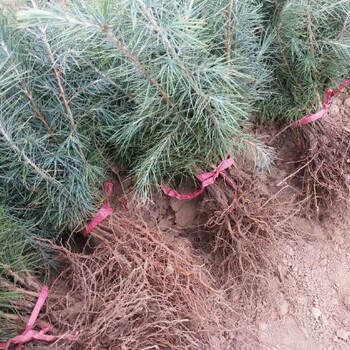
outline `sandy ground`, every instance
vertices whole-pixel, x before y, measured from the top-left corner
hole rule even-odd
[[[297,223],[305,232],[315,235],[313,240],[296,243],[288,242],[283,243],[276,254],[279,262],[278,269],[278,276],[271,280],[271,286],[270,293],[259,307],[259,316],[257,322],[258,336],[263,348],[267,349],[292,350],[325,350],[350,349],[350,238],[349,234],[350,224],[350,219],[336,226],[312,224],[303,219]]]

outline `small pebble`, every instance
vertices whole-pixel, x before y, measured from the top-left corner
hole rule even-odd
[[[350,332],[347,331],[343,329],[341,329],[337,331],[336,334],[338,338],[343,340],[346,341],[347,341],[350,336]]]
[[[329,112],[331,116],[332,115],[336,115],[339,114],[340,109],[339,108],[337,105],[333,104],[330,108]]]
[[[268,329],[268,325],[265,323],[263,322],[259,324],[259,330],[262,332],[266,332]]]
[[[301,305],[306,305],[307,301],[307,298],[303,296],[301,296],[297,298],[298,303]]]
[[[329,323],[327,319],[323,314],[321,317],[321,321],[323,325],[328,326]]]
[[[332,101],[332,102],[334,105],[341,106],[343,103],[343,99],[339,96],[335,97],[334,97]]]
[[[321,266],[325,266],[329,263],[328,262],[327,258],[325,258],[321,260],[320,263]]]
[[[345,296],[343,300],[344,304],[349,311],[350,309],[350,296]]]
[[[291,256],[293,256],[295,253],[293,248],[289,246],[286,246],[285,249],[286,253]]]
[[[344,105],[349,108],[350,108],[350,98],[348,98],[344,101]]]
[[[321,310],[315,307],[313,307],[311,311],[312,314],[317,321],[319,320],[322,315],[322,312],[320,311]]]
[[[336,243],[340,244],[338,245],[343,245],[344,243],[344,238],[341,236],[336,236],[335,239]]]
[[[172,264],[168,264],[166,267],[166,272],[169,274],[173,274],[175,270]]]
[[[279,314],[282,316],[286,316],[284,315],[288,314],[289,310],[289,303],[285,300],[283,300],[279,306]]]

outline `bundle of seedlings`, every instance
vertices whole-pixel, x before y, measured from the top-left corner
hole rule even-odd
[[[253,103],[263,97],[270,73],[265,62],[270,37],[263,37],[264,29],[260,3],[254,0],[243,1],[229,1],[205,0],[196,2],[127,0],[118,1],[100,0],[89,1],[71,0],[65,8],[33,1],[32,9],[24,9],[17,14],[18,22],[30,32],[37,32],[38,25],[51,30],[57,34],[54,38],[54,52],[62,52],[60,71],[62,77],[69,72],[65,65],[69,63],[75,64],[76,76],[74,84],[81,84],[81,73],[84,77],[97,74],[99,82],[91,82],[104,96],[102,105],[96,103],[94,132],[96,145],[109,162],[125,165],[136,179],[136,193],[140,198],[149,199],[153,190],[158,190],[164,179],[173,180],[176,176],[186,174],[192,176],[212,164],[216,164],[228,155],[245,154],[248,146],[258,154],[261,167],[266,165],[267,157],[263,146],[246,132],[246,127],[249,122]],[[81,102],[81,112],[86,110],[85,102]],[[78,129],[83,117],[77,121]]]
[[[6,188],[6,203],[13,213],[26,219],[47,235],[65,230],[79,230],[98,204],[105,166],[102,161],[125,166],[135,176],[136,194],[143,199],[149,199],[154,189],[159,189],[163,180],[186,174],[191,176],[231,155],[253,153],[257,165],[264,167],[270,160],[265,148],[246,131],[254,103],[263,97],[270,72],[264,63],[269,37],[262,38],[263,26],[261,7],[257,1],[153,1],[71,0],[64,8],[46,1],[17,1],[15,18],[8,14],[2,16],[1,36],[0,119],[1,181]],[[55,295],[48,304],[51,323],[66,331],[79,331],[77,343],[63,345],[84,349],[145,349],[157,346],[161,349],[214,349],[210,332],[223,330],[212,309],[212,302],[220,299],[220,293],[211,287],[212,282],[201,266],[201,261],[186,251],[167,245],[161,235],[130,219],[114,219],[110,227],[103,225],[95,235],[101,241],[92,253],[76,253],[61,247],[56,250],[68,263],[68,267],[56,284],[64,287],[61,300]]]
[[[224,344],[214,343],[213,335],[220,339],[225,328],[218,316],[217,307],[225,312],[222,316],[229,318],[230,310],[223,304],[221,292],[213,288],[213,282],[199,257],[192,254],[189,249],[170,243],[160,231],[150,228],[136,217],[126,215],[122,217],[115,216],[107,223],[101,226],[92,233],[95,247],[93,251],[87,247],[81,252],[74,252],[61,246],[52,247],[66,267],[52,286],[53,299],[49,300],[47,314],[51,322],[63,331],[78,331],[77,342],[62,345],[62,349],[168,349],[225,349]]]
[[[99,189],[103,183],[103,169],[93,142],[94,118],[98,118],[93,110],[104,107],[98,103],[100,91],[105,84],[96,82],[92,71],[86,69],[70,51],[75,45],[77,38],[67,42],[64,49],[58,44],[60,32],[42,27],[31,29],[20,28],[12,12],[7,9],[0,13],[0,161],[0,185],[4,188],[5,204],[12,214],[40,229],[43,235],[52,236],[66,229],[73,230],[81,228],[98,205],[99,197]]]
[[[23,331],[28,318],[36,302],[37,297],[41,287],[38,278],[38,273],[40,272],[41,258],[37,248],[28,234],[22,223],[17,221],[6,213],[2,206],[0,209],[0,248],[1,246],[0,255],[0,343],[7,340]]]
[[[320,208],[327,208],[338,198],[346,198],[349,193],[347,176],[348,170],[347,160],[349,159],[349,133],[346,120],[340,120],[339,116],[329,114],[333,98],[349,84],[350,68],[350,1],[337,1],[325,0],[319,1],[286,0],[282,1],[265,1],[266,11],[271,19],[270,27],[275,36],[269,61],[274,70],[274,77],[271,88],[275,92],[260,104],[262,118],[266,120],[285,120],[297,129],[287,128],[286,132],[295,134],[295,142],[300,149],[301,157],[295,180],[301,185],[306,212],[321,213]]]

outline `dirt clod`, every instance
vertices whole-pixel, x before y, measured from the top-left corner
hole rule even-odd
[[[350,336],[350,332],[347,331],[343,329],[339,329],[336,333],[336,334],[338,338],[343,340],[346,341],[348,340]]]
[[[282,316],[284,316],[288,314],[289,310],[289,303],[285,300],[284,300],[280,303],[279,308],[279,314]]]
[[[319,321],[322,315],[322,313],[320,309],[315,307],[313,307],[311,311],[314,318],[318,321]]]

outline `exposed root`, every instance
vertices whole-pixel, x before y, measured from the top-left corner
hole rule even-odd
[[[59,246],[53,248],[68,266],[52,287],[53,294],[48,303],[47,318],[62,331],[79,332],[77,342],[54,345],[56,349],[174,349],[205,350],[226,349],[223,343],[213,342],[213,334],[223,334],[228,329],[217,310],[221,308],[233,312],[223,301],[223,293],[234,291],[240,294],[238,303],[244,303],[245,307],[252,308],[256,305],[257,291],[268,285],[270,275],[280,273],[270,252],[281,243],[281,237],[295,239],[299,237],[292,223],[292,218],[309,213],[321,213],[336,201],[347,197],[349,176],[349,131],[327,121],[318,124],[312,128],[301,128],[292,134],[300,152],[296,157],[296,167],[277,184],[278,191],[270,191],[268,180],[259,178],[242,166],[231,170],[229,175],[236,185],[236,192],[222,180],[209,188],[201,209],[209,217],[203,232],[211,237],[211,273],[221,281],[222,293],[215,289],[212,278],[202,266],[202,260],[179,245],[170,244],[162,233],[133,217],[113,217],[109,224],[101,226],[94,232],[93,238],[97,243],[96,248],[74,253],[70,249]],[[236,328],[235,345],[243,349],[241,329]]]
[[[296,174],[296,180],[299,181],[304,201],[304,206],[305,214],[320,217],[333,207],[334,203],[340,200],[348,200],[350,191],[349,185],[350,177],[350,130],[335,121],[328,119],[318,123],[312,127],[305,127],[302,129],[303,133],[302,144],[303,153],[300,160]]]
[[[212,200],[205,204],[205,211],[211,210],[213,214],[206,225],[213,231],[213,244],[212,255],[216,266],[216,270],[220,271],[220,278],[224,288],[234,288],[238,285],[240,290],[248,297],[256,296],[256,290],[267,283],[269,275],[277,270],[269,252],[271,248],[279,244],[281,236],[294,235],[294,230],[290,223],[291,218],[298,214],[299,208],[294,203],[293,195],[287,197],[277,194],[271,197],[262,180],[250,173],[236,169],[230,174],[237,184],[237,192],[235,196],[235,207],[231,209],[232,197],[232,192],[228,191],[226,186],[219,185],[209,189]]]
[[[112,349],[182,349],[209,349],[225,349],[221,344],[212,344],[211,334],[224,330],[212,306],[219,307],[222,295],[213,286],[211,278],[201,264],[201,260],[184,249],[173,246],[167,242],[161,232],[149,229],[146,224],[127,217],[118,218],[114,216],[108,225],[100,226],[93,235],[99,242],[92,253],[74,253],[64,247],[53,247],[63,260],[68,262],[68,267],[50,288],[56,295],[49,300],[48,319],[62,330],[78,331],[78,341],[73,344],[63,344],[62,349]]]

